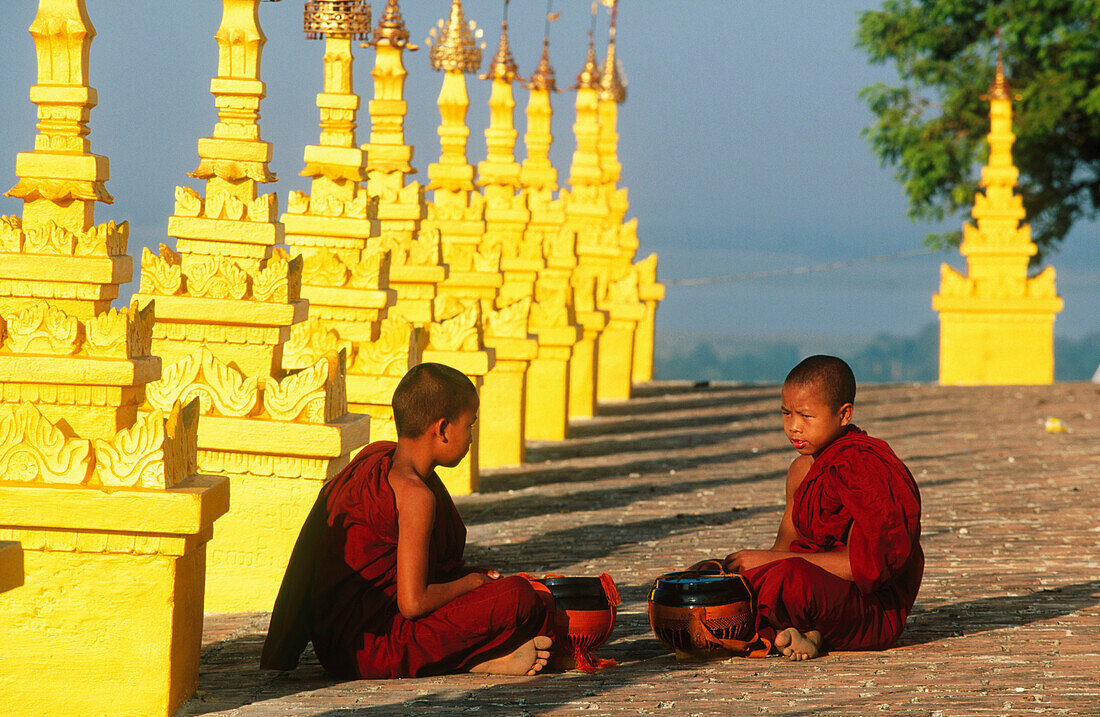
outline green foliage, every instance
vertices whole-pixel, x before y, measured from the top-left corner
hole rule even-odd
[[[1019,189],[1039,252],[1036,261],[1056,247],[1078,219],[1095,219],[1100,208],[1100,0],[885,0],[882,9],[861,14],[856,42],[874,64],[894,63],[903,84],[897,87],[879,83],[860,92],[877,119],[863,133],[885,166],[895,166],[895,176],[908,194],[910,219],[940,221],[970,210],[978,190],[979,168],[987,159],[988,105],[983,99],[995,75],[995,31],[1001,28],[1004,62],[1011,89],[1019,98],[1014,104],[1014,160],[1021,172]],[[929,235],[925,243],[934,248],[959,244],[961,232]]]

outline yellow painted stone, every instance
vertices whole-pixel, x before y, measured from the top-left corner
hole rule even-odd
[[[481,429],[487,438],[480,448],[479,458],[481,467],[513,466],[522,464],[524,458],[526,413],[526,382],[528,368],[539,352],[538,341],[528,335],[528,323],[532,298],[526,297],[500,309],[486,311],[484,345],[495,352],[495,364],[484,378],[481,393]]]
[[[480,306],[474,303],[453,316],[435,323],[429,328],[429,343],[422,356],[423,361],[445,364],[463,372],[480,391],[484,378],[496,364],[494,350],[482,348]],[[480,421],[475,425],[470,452],[456,468],[439,468],[437,472],[452,495],[468,494],[479,488]]]
[[[635,384],[653,380],[653,361],[655,345],[656,309],[665,296],[665,286],[657,282],[657,254],[652,254],[634,265],[639,277],[639,299],[645,303],[645,314],[638,324],[635,334],[635,341],[632,379]]]
[[[197,682],[202,627],[205,548],[214,520],[229,508],[228,482],[220,478],[192,477],[162,492],[126,488],[90,490],[86,487],[0,483],[0,539],[18,539],[24,546],[25,579],[24,586],[0,597],[0,639],[17,657],[0,664],[0,714],[19,716],[98,714],[171,715],[191,695]],[[76,528],[74,516],[95,517]]]
[[[160,359],[151,355],[154,307],[113,310],[108,306],[130,274],[126,224],[94,225],[94,202],[112,200],[105,188],[109,161],[89,153],[87,120],[97,97],[87,84],[92,28],[83,0],[41,0],[30,30],[38,53],[38,84],[31,89],[31,100],[40,106],[35,151],[18,156],[19,182],[8,194],[24,200],[23,217],[0,217],[0,541],[19,541],[23,549],[18,581],[13,581],[11,549],[0,551],[0,590],[23,583],[0,598],[0,639],[12,657],[0,661],[0,715],[93,714],[171,715],[195,690],[201,641],[206,552],[214,521],[229,509],[228,483],[222,478],[196,475],[199,401],[166,405],[163,411],[137,412],[148,384],[161,376]]]
[[[410,314],[427,325],[432,315],[418,316],[414,307],[402,316],[393,310],[401,292],[408,298],[421,285],[428,287],[426,304],[435,296],[435,284],[446,276],[438,264],[439,250],[427,253],[428,264],[418,269],[435,270],[418,283],[409,271],[401,272],[402,292],[391,287],[391,265],[395,253],[404,268],[415,253],[415,233],[422,213],[423,193],[402,191],[411,152],[377,150],[390,160],[381,163],[387,171],[379,175],[378,164],[372,165],[386,203],[368,194],[369,146],[356,147],[355,121],[360,99],[353,92],[351,37],[329,33],[326,37],[324,92],[317,96],[322,118],[321,144],[305,148],[306,176],[312,177],[311,194],[292,193],[289,212],[282,217],[289,246],[304,255],[303,295],[309,299],[311,320],[295,326],[284,352],[284,367],[301,368],[316,362],[328,351],[346,350],[349,359],[347,389],[349,410],[370,416],[374,440],[396,439],[391,407],[392,391],[405,372],[420,360],[424,331],[409,320]],[[400,49],[383,35],[375,68],[376,93],[401,98],[404,72]],[[403,100],[390,99],[388,103],[370,105],[380,112],[378,142],[403,144]],[[382,227],[386,237],[377,236],[376,225]]]
[[[966,224],[960,252],[967,258],[968,272],[965,276],[946,265],[942,266],[940,292],[933,296],[932,307],[940,314],[940,382],[945,385],[1050,384],[1054,379],[1053,323],[1064,302],[1056,294],[1054,269],[1049,267],[1035,277],[1028,277],[1028,261],[1036,252],[1028,225],[1020,225],[1025,216],[1021,198],[1013,192],[1019,174],[1012,162],[1011,149],[1013,142],[1011,96],[999,57],[996,78],[990,92],[990,157],[980,180],[985,191],[976,195],[973,213],[977,226]]]
[[[588,417],[595,414],[598,388],[598,342],[609,318],[600,303],[610,281],[611,264],[618,255],[617,239],[607,231],[610,221],[610,213],[604,188],[599,148],[600,133],[599,114],[599,68],[596,63],[594,49],[590,41],[586,64],[579,76],[576,89],[574,133],[576,145],[572,160],[569,179],[570,189],[561,191],[560,195],[564,205],[566,226],[575,236],[575,249],[578,259],[572,277],[575,296],[577,318],[584,328],[583,338],[575,347],[570,369],[570,417]]]
[[[608,310],[608,324],[600,335],[597,365],[597,399],[603,401],[621,401],[630,399],[633,369],[634,339],[637,324],[645,317],[645,305],[639,300],[637,275],[632,271],[622,278],[610,284],[602,306]]]
[[[525,139],[527,154],[521,169],[521,180],[531,217],[525,229],[524,244],[540,247],[544,260],[536,278],[529,328],[539,343],[538,354],[529,367],[527,385],[526,436],[539,440],[562,440],[566,437],[570,412],[570,365],[575,344],[583,338],[583,330],[576,318],[572,275],[577,263],[575,248],[575,233],[565,228],[565,213],[562,201],[553,197],[558,188],[557,173],[548,156],[553,139],[551,132],[552,107],[549,93],[556,88],[549,62],[548,42],[544,41],[541,62],[528,83],[527,128]],[[590,404],[593,393],[589,391],[584,400]]]
[[[361,252],[374,205],[357,184],[363,178],[362,151],[355,147],[347,114],[356,102],[350,92],[350,41],[329,39],[325,90],[317,100],[322,114],[322,145],[307,148],[305,175],[314,178],[313,196],[293,192],[281,224],[276,195],[258,193],[258,185],[276,180],[268,167],[271,145],[259,139],[259,108],[266,89],[260,78],[260,51],[265,41],[257,19],[258,0],[223,0],[223,21],[216,35],[219,51],[218,71],[210,86],[220,115],[212,137],[198,140],[199,167],[190,175],[205,181],[205,193],[177,187],[175,212],[168,231],[178,239],[176,251],[162,245],[158,256],[148,251],[143,255],[139,301],[155,300],[158,311],[152,346],[165,360],[162,378],[145,389],[145,411],[197,396],[204,421],[198,433],[199,469],[230,478],[234,501],[210,546],[206,595],[208,613],[270,610],[295,538],[321,484],[346,465],[352,453],[369,440],[369,417],[348,413],[346,370],[356,351],[343,342],[375,338],[378,318],[390,300],[385,281],[386,252]],[[293,257],[277,245],[289,234],[306,256]],[[306,291],[318,296],[317,322],[310,326]],[[327,329],[346,333],[327,345]],[[318,328],[319,346],[307,346]]]
[[[23,551],[20,543],[12,541],[0,541],[0,594],[24,585],[24,570]]]

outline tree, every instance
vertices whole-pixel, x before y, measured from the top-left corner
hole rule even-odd
[[[881,10],[863,12],[858,23],[857,44],[875,64],[895,63],[902,85],[874,84],[860,93],[878,120],[863,131],[884,166],[892,165],[908,196],[910,219],[939,221],[971,208],[978,188],[979,168],[987,159],[988,104],[983,100],[995,74],[996,32],[1000,28],[1004,64],[1012,92],[1019,98],[1014,104],[1014,160],[1020,171],[1019,189],[1039,252],[1034,261],[1054,250],[1077,221],[1095,219],[1100,209],[1100,0],[886,0]],[[925,242],[936,249],[958,244],[962,233],[930,234]]]

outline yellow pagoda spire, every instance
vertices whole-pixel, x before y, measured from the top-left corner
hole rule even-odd
[[[493,364],[493,354],[485,351],[483,317],[495,304],[498,291],[503,282],[500,272],[500,249],[481,246],[485,232],[484,197],[474,188],[475,169],[468,163],[466,152],[469,129],[465,123],[469,103],[465,75],[479,70],[484,44],[477,42],[482,34],[473,21],[467,21],[460,0],[452,0],[449,19],[440,20],[429,41],[429,58],[432,68],[445,74],[438,100],[441,121],[438,131],[441,147],[439,161],[428,166],[429,190],[435,190],[420,232],[438,235],[449,276],[439,284],[423,360],[448,364],[464,372],[478,387]],[[480,433],[475,425],[474,443],[468,456],[454,469],[441,469],[440,474],[451,493],[466,493],[477,489]]]
[[[267,609],[276,596],[289,553],[320,484],[337,473],[369,438],[369,418],[347,412],[346,373],[348,354],[335,344],[312,364],[288,373],[283,360],[294,325],[308,320],[309,302],[303,298],[303,260],[280,247],[285,237],[275,193],[257,195],[258,185],[275,180],[268,169],[272,146],[260,139],[259,107],[266,90],[260,74],[261,51],[266,39],[259,25],[259,0],[222,0],[222,22],[216,33],[220,62],[210,86],[220,115],[212,137],[198,139],[200,166],[191,176],[206,180],[205,195],[186,187],[177,187],[175,213],[168,220],[168,234],[177,238],[175,251],[162,244],[158,256],[147,250],[143,256],[139,302],[156,301],[153,349],[166,363],[161,380],[144,391],[147,409],[161,409],[179,397],[202,396],[198,459],[201,470],[230,478],[234,502],[212,543],[205,599],[207,611],[240,612]],[[319,199],[297,195],[287,208],[296,232],[321,236],[332,232],[332,217],[353,208],[351,223],[359,228],[369,225],[361,208],[366,200],[354,186],[362,175],[354,142],[354,95],[350,94],[350,46],[336,41],[328,46],[325,90],[318,102],[322,109],[322,142],[306,152],[307,170]],[[344,286],[335,281],[321,294],[315,277],[310,290],[327,308],[339,304]],[[333,249],[351,254],[348,236],[337,231]],[[318,22],[314,27],[338,41],[339,25]],[[332,268],[312,258],[311,275]],[[310,3],[306,11],[322,11],[324,3]],[[326,211],[307,213],[321,203]],[[319,16],[306,13],[307,25]]]
[[[528,246],[539,247],[545,260],[535,283],[535,300],[531,308],[529,329],[538,339],[538,354],[528,369],[527,404],[525,430],[528,438],[540,440],[564,440],[568,431],[571,362],[575,345],[583,336],[575,315],[571,277],[577,262],[573,232],[566,230],[563,201],[554,197],[558,189],[557,172],[550,159],[549,154],[553,139],[551,93],[558,92],[555,74],[549,58],[549,31],[554,15],[548,0],[546,26],[539,63],[526,84],[529,93],[527,107],[526,155],[521,168],[522,189],[531,216],[525,231],[524,241]]]
[[[13,652],[0,669],[0,714],[96,714],[173,715],[195,689],[199,665],[208,546],[214,523],[229,507],[229,484],[224,479],[198,474],[196,463],[199,402],[187,396],[150,413],[138,411],[145,394],[162,374],[161,360],[152,353],[154,306],[113,309],[109,305],[131,273],[126,224],[95,225],[95,203],[112,201],[103,184],[108,178],[108,158],[90,153],[88,124],[97,93],[89,84],[93,28],[84,0],[40,0],[30,30],[37,57],[37,80],[29,95],[39,111],[34,151],[17,154],[18,181],[8,195],[23,199],[23,216],[0,216],[0,534],[0,564],[9,560],[11,542],[22,546],[15,585],[8,566],[0,565],[0,591],[24,585],[0,596],[0,641]],[[60,644],[65,645],[65,659],[57,659]]]
[[[284,368],[303,369],[318,363],[328,351],[345,349],[348,363],[346,386],[349,411],[370,415],[372,439],[396,439],[391,406],[392,389],[411,365],[418,361],[419,349],[411,340],[415,330],[400,318],[383,319],[395,300],[395,292],[389,289],[391,249],[371,236],[377,213],[376,199],[370,196],[366,184],[369,163],[366,150],[356,145],[356,120],[360,99],[353,91],[353,40],[368,40],[372,13],[364,0],[313,0],[306,4],[303,28],[308,39],[324,39],[324,91],[316,97],[322,118],[320,144],[305,147],[306,168],[301,174],[312,178],[311,193],[290,192],[287,213],[282,216],[288,245],[304,257],[302,294],[310,301],[310,320],[295,325],[284,351]],[[401,37],[390,16],[384,16],[379,26],[389,36]],[[400,164],[395,173],[403,177]]]
[[[528,367],[537,354],[538,344],[529,334],[529,313],[539,269],[543,266],[541,247],[524,242],[525,230],[530,218],[525,195],[519,192],[521,168],[514,155],[517,135],[514,124],[513,82],[521,79],[509,45],[507,11],[509,3],[505,0],[499,45],[487,72],[480,79],[492,81],[489,127],[485,131],[487,157],[478,166],[478,186],[483,189],[485,200],[485,231],[480,250],[500,251],[500,267],[504,278],[496,304],[485,306],[484,344],[495,351],[496,364],[485,377],[481,393],[482,409],[481,414],[482,430],[494,439],[485,443],[478,457],[482,467],[517,465],[523,463],[525,444],[525,403]]]
[[[390,251],[390,286],[398,296],[382,324],[380,339],[374,346],[390,345],[396,351],[406,344],[413,347],[407,363],[394,359],[387,363],[398,380],[411,365],[418,362],[422,339],[421,332],[427,330],[434,318],[433,307],[438,285],[448,274],[442,260],[438,232],[421,232],[421,223],[428,213],[423,189],[419,182],[407,182],[407,176],[417,172],[411,164],[414,151],[405,139],[404,124],[408,109],[404,93],[407,71],[404,64],[404,51],[417,51],[418,46],[411,43],[397,0],[388,0],[370,43],[376,50],[373,70],[374,97],[368,104],[371,120],[370,142],[362,147],[367,153],[368,192],[377,198],[378,235],[367,242]],[[372,409],[371,413],[384,428],[380,433],[371,433],[377,438],[392,438],[392,416]],[[389,381],[374,382],[376,399],[388,403],[393,389]],[[353,384],[359,380],[353,375]]]
[[[17,183],[5,195],[24,200],[22,216],[0,217],[0,313],[20,309],[29,298],[50,297],[51,303],[75,317],[89,318],[107,311],[119,292],[118,286],[132,279],[132,259],[127,253],[128,223],[94,225],[95,202],[113,203],[113,199],[104,185],[109,177],[109,159],[92,153],[87,123],[98,100],[96,90],[88,84],[90,45],[96,34],[82,0],[42,2],[29,29],[38,58],[37,83],[30,90],[30,99],[37,107],[38,122],[33,151],[16,154]],[[41,255],[54,255],[55,262]]]
[[[1049,267],[1034,277],[1028,277],[1028,263],[1038,250],[1031,240],[1030,227],[1020,222],[1026,217],[1021,197],[1014,192],[1019,173],[1012,160],[1012,96],[1005,74],[999,47],[996,72],[988,97],[990,105],[989,159],[980,176],[984,193],[977,193],[972,213],[977,225],[965,224],[960,252],[967,258],[967,275],[962,275],[944,263],[942,267],[940,292],[933,297],[933,308],[940,313],[940,381],[944,384],[1048,384],[1054,380],[1053,323],[1064,302],[1056,295],[1054,267]]]
[[[524,137],[526,152],[521,171],[521,184],[530,192],[538,192],[548,198],[558,189],[557,172],[550,160],[549,153],[553,138],[551,127],[552,114],[551,93],[557,93],[556,77],[549,59],[549,38],[545,37],[538,65],[526,84],[529,94],[526,112],[527,120],[527,131]]]
[[[615,288],[615,297],[605,298],[605,308],[611,308],[606,300],[612,300],[620,304],[612,312],[612,336],[617,327],[624,326],[623,317],[639,317],[633,332],[633,357],[628,357],[623,350],[627,344],[618,338],[611,339],[617,348],[600,355],[605,365],[600,370],[604,388],[600,395],[607,398],[629,396],[630,384],[652,380],[656,307],[664,295],[664,287],[656,281],[657,259],[655,254],[638,263],[633,263],[639,245],[636,219],[625,220],[629,205],[627,189],[617,186],[621,179],[621,164],[618,157],[618,106],[626,100],[626,87],[616,49],[618,0],[604,0],[610,7],[611,18],[606,60],[600,82],[600,159],[604,191],[610,214],[606,244],[619,246],[619,256],[612,267],[609,278]],[[628,369],[623,365],[628,359],[631,365]]]
[[[571,417],[579,418],[595,416],[597,397],[598,342],[607,322],[607,314],[596,304],[606,289],[608,263],[617,252],[603,250],[602,243],[608,219],[608,207],[602,193],[599,147],[599,84],[601,73],[595,52],[594,29],[596,18],[594,4],[593,11],[593,29],[589,31],[586,60],[573,88],[576,92],[574,134],[576,145],[571,164],[568,189],[560,191],[565,213],[565,236],[557,239],[574,241],[578,262],[571,279],[573,287],[576,318],[583,327],[583,338],[575,344],[570,364],[570,388],[569,411]]]

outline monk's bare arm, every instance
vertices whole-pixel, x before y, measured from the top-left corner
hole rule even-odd
[[[813,462],[812,456],[804,455],[794,460],[788,470],[786,481],[786,493],[785,510],[778,529],[777,536],[772,548],[773,551],[788,551],[790,546],[799,536],[793,521],[793,505],[795,493],[807,474]]]
[[[475,572],[446,583],[430,583],[429,548],[435,513],[435,495],[419,480],[391,478],[391,484],[394,488],[398,515],[397,575],[397,601],[400,612],[406,619],[414,619],[430,613],[449,602],[489,581],[486,575]]]
[[[724,560],[726,568],[732,572],[740,572],[783,559],[794,557],[799,557],[845,580],[854,580],[848,550],[818,553],[790,552],[790,545],[800,537],[793,521],[793,505],[795,493],[807,474],[813,462],[812,455],[798,457],[791,465],[788,471],[786,485],[786,505],[772,550],[742,550],[731,554]]]

